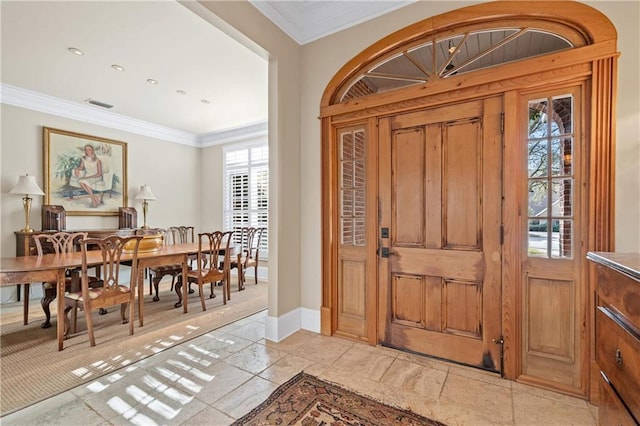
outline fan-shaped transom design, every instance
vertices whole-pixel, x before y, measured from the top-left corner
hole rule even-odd
[[[507,28],[481,29],[471,30],[451,36],[436,36],[410,47],[405,47],[399,52],[393,52],[380,58],[348,85],[340,98],[341,102],[347,100],[418,84],[423,84],[435,79],[447,78],[456,75],[475,71],[575,47],[573,43],[561,35],[537,28],[527,27],[511,27]]]

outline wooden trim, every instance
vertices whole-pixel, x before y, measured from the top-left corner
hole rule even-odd
[[[334,316],[333,290],[335,286],[335,279],[337,247],[335,245],[335,228],[336,220],[334,216],[337,209],[334,202],[335,198],[335,182],[336,177],[334,157],[335,143],[330,120],[329,118],[322,118],[322,127],[321,166],[322,198],[322,259],[322,283],[321,334],[332,335],[336,322]]]
[[[593,61],[592,97],[591,112],[591,171],[591,199],[590,211],[593,212],[589,228],[594,232],[589,242],[588,251],[614,251],[615,246],[614,241],[615,231],[614,227],[615,185],[615,113],[617,82],[617,58],[610,57]]]
[[[589,154],[589,211],[588,226],[590,231],[587,251],[615,251],[615,126],[617,90],[617,56],[594,61],[591,91],[591,117]],[[589,325],[590,353],[590,376],[589,399],[595,403],[599,403],[599,368],[595,360],[595,309],[597,305],[596,288],[597,281],[596,266],[591,262],[587,262],[588,296],[589,307],[587,321]]]
[[[355,116],[356,112],[368,110],[374,111],[379,114],[390,109],[389,105],[396,103],[398,107],[412,108],[412,103],[418,103],[427,97],[432,98],[438,95],[445,97],[452,91],[452,87],[461,92],[477,93],[477,88],[484,85],[489,86],[493,94],[498,94],[510,89],[521,88],[532,88],[546,84],[548,80],[559,81],[564,81],[568,75],[583,74],[591,74],[592,70],[590,63],[595,58],[605,58],[616,54],[615,49],[616,41],[607,41],[600,44],[587,46],[499,66],[500,71],[497,76],[496,68],[480,70],[473,72],[431,82],[421,85],[417,85],[356,99],[333,105],[321,106],[321,116],[341,117],[348,114],[352,114],[350,120]]]
[[[519,123],[523,120],[519,112],[520,93],[514,91],[508,91],[504,97],[504,111],[517,111],[517,114],[505,114],[503,142],[504,146],[503,177],[503,194],[504,198],[503,211],[504,242],[503,251],[503,296],[503,305],[504,377],[516,380],[521,369],[520,355],[521,351],[520,330],[519,320],[517,314],[521,305],[521,296],[518,289],[521,273],[521,256],[522,248],[519,225],[523,213],[519,207],[519,200],[522,196],[522,186],[509,184],[519,181],[518,170],[526,169],[524,162],[525,155],[522,144],[516,143],[507,143],[507,141],[522,141],[522,134]],[[507,164],[512,164],[517,161],[521,161],[521,167],[506,167]]]
[[[367,174],[368,179],[366,192],[367,202],[367,218],[368,222],[367,231],[367,264],[371,265],[375,265],[377,261],[377,253],[379,232],[378,201],[378,181],[377,177],[378,163],[378,143],[377,120],[374,118],[369,118],[367,125],[367,156],[366,160]],[[377,268],[369,267],[367,273],[366,304],[367,327],[366,331],[367,335],[367,342],[372,345],[377,344],[377,322],[376,320],[378,308],[378,272]]]
[[[568,33],[580,32],[589,44],[597,44],[604,41],[616,40],[617,32],[606,16],[597,10],[579,2],[569,1],[541,1],[536,3],[512,1],[497,1],[463,8],[429,18],[402,29],[378,41],[363,51],[342,67],[326,87],[321,100],[321,107],[333,105],[335,95],[341,86],[379,58],[396,49],[409,44],[418,39],[459,27],[474,25],[480,28],[490,28],[495,20],[510,19],[534,19],[540,22],[561,23],[565,25]],[[614,42],[613,50],[617,49]]]
[[[386,324],[390,317],[389,290],[388,286],[379,286],[378,293],[378,308],[377,319],[378,341],[389,341],[389,336],[384,335],[386,328]],[[387,215],[381,215],[381,212],[391,211],[391,205],[388,203],[391,198],[390,189],[390,185],[382,185],[378,189],[379,226],[391,229],[391,218]],[[382,138],[378,137],[378,158],[390,158],[391,152],[391,142],[389,138]],[[390,275],[389,258],[378,257],[378,273],[379,277],[386,277]],[[378,121],[378,134],[388,135],[391,134],[391,118],[383,118]],[[381,182],[388,182],[392,180],[390,167],[382,167],[380,162],[378,165],[378,180]],[[387,245],[389,245],[391,240],[387,239]]]

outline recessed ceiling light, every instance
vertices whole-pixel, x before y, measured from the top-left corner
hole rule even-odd
[[[79,49],[74,47],[70,47],[69,49],[68,47],[68,51],[70,51],[70,52],[80,56],[84,55],[84,53]]]
[[[150,84],[155,85],[159,84],[157,83],[159,82],[155,80],[150,78],[150,79],[145,80]]]
[[[201,102],[205,104],[210,104],[210,101],[206,99],[202,99]]]
[[[112,64],[114,65],[111,65],[111,68],[115,70],[123,72],[124,71],[126,70],[121,66],[116,64]]]
[[[186,95],[186,91],[182,90],[177,90],[176,93],[182,95]]]

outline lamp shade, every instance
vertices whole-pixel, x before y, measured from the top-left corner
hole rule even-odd
[[[139,192],[136,197],[136,199],[141,200],[156,200],[155,196],[152,192],[150,186],[145,184],[145,185],[140,186]]]
[[[38,195],[42,196],[45,195],[41,189],[37,184],[34,176],[24,175],[19,177],[18,183],[11,189],[9,193],[13,194],[30,195]]]

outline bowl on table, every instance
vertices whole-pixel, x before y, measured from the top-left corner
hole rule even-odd
[[[144,235],[140,242],[138,249],[138,253],[152,252],[157,251],[161,248],[164,242],[163,235]],[[123,251],[126,253],[131,253],[135,246],[135,240],[131,240],[125,244]]]

